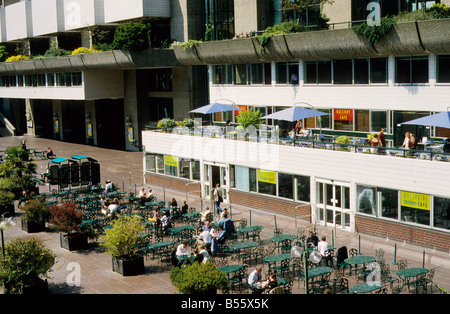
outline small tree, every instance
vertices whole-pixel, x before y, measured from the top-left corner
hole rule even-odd
[[[114,34],[113,45],[115,49],[128,50],[144,50],[150,48],[150,26],[142,22],[128,22],[118,26]]]
[[[29,158],[29,152],[20,146],[10,146],[5,151],[6,157],[4,163],[0,165],[0,177],[8,177],[15,176],[22,177],[23,174],[32,174],[36,173],[36,164],[30,162],[26,162]]]
[[[46,278],[51,270],[56,260],[55,254],[41,243],[34,239],[24,240],[17,238],[17,239],[5,245],[5,254],[2,258],[2,263],[0,263],[0,279],[3,283],[8,293],[18,293],[23,286],[36,283],[42,277]]]
[[[118,218],[111,223],[112,228],[105,230],[105,233],[100,238],[103,242],[99,244],[106,248],[106,253],[111,255],[116,258],[128,259],[134,256],[137,250],[136,245],[139,239],[139,234],[143,232],[144,226],[141,221],[141,217],[137,215],[133,215],[131,216],[126,216]]]
[[[51,213],[49,209],[45,203],[43,198],[35,198],[30,200],[29,200],[26,205],[22,208],[24,211],[22,218],[30,222],[43,223],[47,222],[50,218],[51,217]]]
[[[262,115],[260,111],[259,110],[255,111],[251,108],[248,110],[241,110],[237,116],[236,117],[238,123],[240,123],[242,128],[245,129],[250,126],[253,126],[258,129],[260,124],[264,123],[264,119],[261,119]]]
[[[80,225],[83,219],[83,214],[81,210],[77,207],[75,203],[71,202],[67,202],[60,204],[54,204],[50,209],[51,214],[50,223],[54,225],[58,230],[65,232],[69,234],[77,233],[81,231]]]

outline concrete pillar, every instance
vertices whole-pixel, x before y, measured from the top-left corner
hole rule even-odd
[[[95,106],[95,101],[91,100],[86,100],[85,103],[85,117],[86,125],[85,123],[86,131],[86,143],[89,145],[93,145],[97,146],[98,145],[97,138],[97,124]]]
[[[26,128],[27,132],[25,133],[28,135],[35,135],[35,124],[33,112],[33,100],[29,99],[25,99],[25,107],[26,123],[27,127]]]
[[[61,100],[55,100],[57,99],[53,100],[53,129],[54,139],[63,141],[64,140],[63,135],[63,126],[62,115]]]
[[[136,77],[136,70],[130,70],[128,71],[124,71],[125,94],[124,101],[124,115],[126,150],[137,151],[140,149],[138,148],[141,143],[141,136],[138,121],[138,99],[136,87],[137,82]]]

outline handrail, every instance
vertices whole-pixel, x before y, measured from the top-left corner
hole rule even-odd
[[[5,125],[6,129],[10,132],[12,136],[15,136],[15,132],[16,130],[12,123],[0,112],[0,121]]]

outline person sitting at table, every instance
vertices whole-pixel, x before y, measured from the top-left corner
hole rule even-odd
[[[289,138],[294,139],[295,139],[295,130],[293,129],[289,132],[288,136]]]
[[[189,246],[189,242],[187,240],[183,240],[181,244],[179,245],[178,246],[176,252],[176,256],[180,256],[185,255],[187,256],[192,254],[192,252]]]
[[[164,234],[168,235],[168,230],[172,227],[170,214],[169,211],[166,211],[161,219],[161,225],[163,229]]]
[[[113,201],[108,207],[108,209],[107,216],[112,217],[114,218],[118,212],[119,202],[120,201],[116,198],[115,197]]]
[[[105,185],[104,193],[105,195],[109,193],[113,192],[113,184],[111,180],[106,180]]]
[[[201,222],[210,221],[212,221],[213,216],[211,211],[208,206],[203,213],[201,213]]]
[[[111,200],[108,198],[106,198],[103,202],[103,207],[102,205],[101,213],[106,216],[107,214],[108,216],[108,210],[110,203],[111,205]]]
[[[218,245],[219,244],[224,244],[226,240],[226,235],[225,230],[223,226],[224,225],[220,225],[219,224],[217,233],[214,233],[215,238],[216,237]]]
[[[187,214],[188,212],[188,205],[186,201],[183,201],[183,204],[181,208],[181,215]]]
[[[322,259],[326,266],[329,266],[330,262],[332,262],[329,250],[329,246],[325,236],[324,236],[320,239],[322,240],[318,242],[317,248],[319,252],[322,256]]]
[[[210,224],[210,221],[205,221],[204,225],[202,226],[202,230],[205,231],[211,232],[213,230]]]
[[[224,218],[224,215],[228,215],[228,210],[227,208],[223,208],[223,210],[220,214],[219,219],[220,220]]]
[[[49,147],[48,148],[47,153],[46,155],[47,159],[53,158],[54,156],[53,150]]]
[[[275,274],[271,274],[269,277],[269,279],[262,285],[263,290],[268,290],[268,293],[270,293],[270,291],[278,286],[278,282],[277,278]]]
[[[314,247],[317,247],[318,243],[318,241],[319,241],[317,236],[312,232],[314,231],[310,231],[306,241],[307,245],[308,248],[310,243],[314,245]]]
[[[146,188],[142,187],[138,194],[138,197],[143,198],[147,197],[146,196],[145,189]]]
[[[305,138],[309,136],[309,131],[306,127],[302,127],[300,131],[300,136]]]
[[[222,225],[224,229],[227,236],[231,234],[235,233],[234,224],[234,222],[238,222],[242,220],[241,219],[233,220],[230,217],[229,219],[227,214],[224,214],[223,218],[218,222],[218,226]]]
[[[210,259],[210,255],[208,251],[205,246],[201,245],[198,248],[198,252],[203,255],[203,259],[202,261],[203,263],[207,263]]]
[[[204,259],[204,257],[202,253],[199,253],[199,252],[198,248],[194,248],[193,251],[194,259],[193,257],[192,263],[199,262],[197,263],[202,263]]]
[[[212,239],[210,232],[205,230],[204,231],[202,227],[198,229],[199,234],[197,238],[197,245],[200,246],[202,246],[206,247],[210,252]]]
[[[263,284],[262,275],[262,268],[261,266],[257,266],[253,272],[251,272],[248,278],[248,283],[252,289],[254,294],[258,294],[262,293],[263,290],[259,289],[257,289],[253,286],[259,283]]]

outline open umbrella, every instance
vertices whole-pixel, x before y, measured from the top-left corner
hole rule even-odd
[[[293,122],[298,120],[313,117],[326,115],[330,115],[327,113],[323,112],[312,109],[308,109],[306,108],[293,106],[287,109],[262,117],[264,119],[272,119],[289,121]]]
[[[215,102],[215,103],[204,106],[188,112],[193,113],[195,113],[210,114],[218,112],[233,111],[238,110],[242,110],[241,108],[234,106],[223,104],[222,104]]]
[[[437,127],[450,128],[450,111],[445,111],[447,112],[443,112],[436,114],[416,119],[406,122],[405,122],[401,124],[414,125],[433,126]]]

